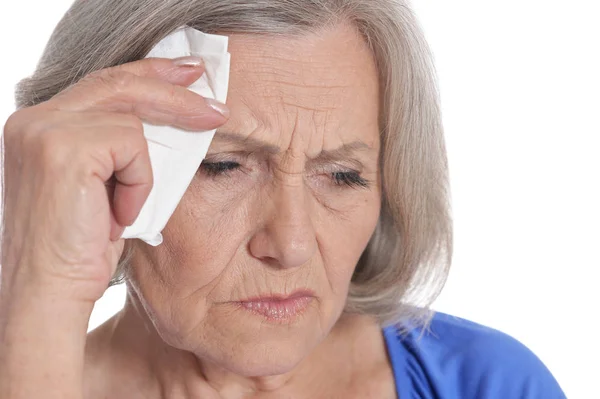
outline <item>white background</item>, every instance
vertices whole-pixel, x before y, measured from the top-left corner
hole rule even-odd
[[[600,398],[599,285],[600,211],[600,138],[600,8],[594,0],[547,1],[524,0],[485,1],[445,0],[419,0],[414,5],[435,54],[440,81],[450,166],[455,224],[455,258],[449,282],[434,308],[498,328],[516,337],[536,352],[558,379],[569,398]],[[13,109],[12,88],[19,79],[31,73],[54,26],[70,4],[71,0],[4,0],[0,6],[0,118],[3,123]],[[94,327],[120,308],[123,301],[123,286],[110,289],[96,307],[89,326]]]

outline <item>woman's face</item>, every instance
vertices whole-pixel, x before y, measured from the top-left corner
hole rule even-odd
[[[376,226],[380,209],[380,188],[378,158],[380,148],[378,119],[379,107],[378,76],[372,55],[360,36],[350,27],[341,25],[333,29],[295,38],[249,35],[231,35],[229,50],[232,56],[228,102],[232,117],[217,133],[204,162],[163,233],[164,244],[157,247],[138,245],[132,267],[131,284],[161,337],[168,343],[242,375],[266,375],[286,372],[302,360],[330,331],[344,308],[353,271]]]

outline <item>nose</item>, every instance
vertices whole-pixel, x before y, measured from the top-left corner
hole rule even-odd
[[[263,203],[264,221],[261,226],[252,237],[249,243],[249,250],[252,256],[270,264],[282,268],[291,268],[301,266],[309,261],[315,253],[317,246],[315,230],[312,222],[309,199],[307,197],[306,189],[303,183],[291,185],[279,185],[271,194],[269,203]]]

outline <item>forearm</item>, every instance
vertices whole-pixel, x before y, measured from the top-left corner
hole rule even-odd
[[[82,399],[83,364],[87,325],[93,304],[69,299],[62,295],[58,286],[23,276],[21,279],[13,279],[10,286],[3,281],[2,295],[0,295],[0,399],[31,399],[36,398],[55,399]]]

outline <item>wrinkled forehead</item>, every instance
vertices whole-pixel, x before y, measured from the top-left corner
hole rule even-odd
[[[281,146],[289,145],[293,135],[298,136],[306,143],[321,140],[325,147],[335,146],[359,139],[373,144],[378,138],[379,91],[377,71],[373,57],[363,38],[350,26],[339,26],[333,29],[323,30],[301,36],[246,35],[238,34],[230,35],[229,50],[232,56],[229,91],[227,102],[232,111],[231,120],[219,130],[245,135],[258,135],[260,139]]]

